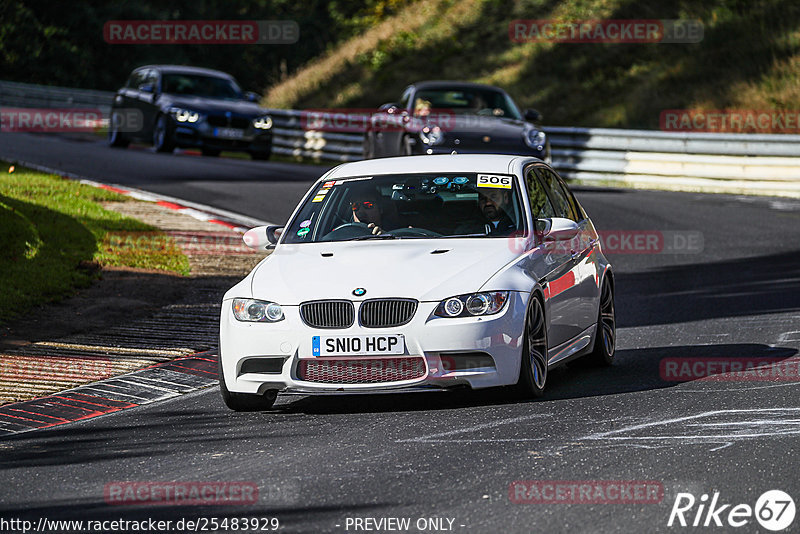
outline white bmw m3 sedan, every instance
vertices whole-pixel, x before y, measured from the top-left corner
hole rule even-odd
[[[390,158],[343,164],[329,171],[316,182],[296,208],[285,227],[257,227],[244,234],[245,243],[255,249],[275,249],[223,297],[220,328],[220,389],[226,405],[233,410],[258,410],[271,408],[279,392],[311,394],[432,390],[460,387],[482,388],[505,386],[521,397],[538,397],[544,393],[549,369],[575,358],[588,357],[605,366],[613,362],[615,347],[614,278],[592,222],[558,174],[541,160],[530,157],[491,155],[442,155]]]

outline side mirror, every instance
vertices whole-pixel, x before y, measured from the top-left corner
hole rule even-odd
[[[147,93],[154,93],[155,91],[155,87],[151,84],[143,84],[139,86],[139,91]]]
[[[249,102],[257,102],[261,100],[261,95],[258,94],[254,92],[246,92],[244,95],[244,99]]]
[[[529,122],[537,123],[541,121],[543,117],[542,117],[541,113],[534,109],[526,109],[524,115],[525,120]]]
[[[379,107],[379,111],[384,111],[388,113],[393,113],[397,112],[399,108],[398,104],[394,103],[387,103],[385,104],[384,104]]]
[[[545,241],[560,241],[573,239],[578,233],[579,229],[577,223],[569,219],[554,217],[556,218],[543,219],[545,226],[541,233]]]
[[[275,248],[276,245],[284,228],[285,227],[273,225],[271,226],[261,226],[250,229],[244,234],[242,238],[245,245],[252,249],[261,251]]]

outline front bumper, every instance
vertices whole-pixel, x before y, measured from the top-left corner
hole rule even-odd
[[[285,319],[276,323],[250,323],[237,321],[231,312],[231,300],[223,300],[220,333],[220,361],[227,389],[233,392],[259,394],[271,388],[287,393],[323,393],[401,391],[425,391],[462,386],[481,388],[513,384],[518,378],[523,338],[523,327],[528,295],[518,292],[510,292],[507,306],[498,314],[484,317],[444,318],[432,315],[439,302],[421,302],[411,322],[396,328],[364,328],[357,323],[346,329],[317,329],[307,326],[301,319],[298,306],[283,306]],[[302,380],[298,368],[301,360],[384,359],[422,356],[424,360],[424,373],[417,378],[393,382],[347,383],[327,383]],[[378,335],[383,334],[403,334],[406,350],[400,355],[321,358],[312,356],[312,337],[322,335]],[[270,372],[250,372],[253,366],[244,363],[253,360],[270,361],[278,363]]]
[[[223,150],[258,152],[267,152],[271,151],[272,137],[272,130],[258,130],[251,126],[242,131],[242,137],[228,138],[219,136],[221,128],[216,128],[202,120],[195,124],[181,123],[174,123],[173,134],[176,146],[183,148],[209,148]]]

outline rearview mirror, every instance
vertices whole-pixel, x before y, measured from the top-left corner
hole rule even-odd
[[[261,251],[275,248],[284,228],[283,226],[272,225],[270,226],[261,226],[250,229],[244,234],[242,238],[246,246],[252,249]]]
[[[541,219],[546,224],[541,234],[545,240],[556,241],[569,240],[575,237],[578,233],[579,229],[577,223],[569,219],[556,217],[548,219]]]

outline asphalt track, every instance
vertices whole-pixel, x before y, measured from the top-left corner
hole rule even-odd
[[[800,503],[800,479],[795,461],[800,451],[800,385],[797,380],[663,381],[659,370],[664,358],[797,358],[800,338],[800,201],[773,198],[577,188],[575,192],[599,229],[609,231],[657,231],[702,236],[702,249],[689,253],[609,254],[617,279],[618,348],[616,365],[606,370],[573,365],[550,374],[546,396],[537,402],[513,402],[502,391],[339,397],[281,397],[272,412],[239,415],[225,410],[215,388],[77,423],[0,439],[0,518],[83,520],[278,517],[284,532],[356,532],[353,518],[410,518],[413,533],[419,518],[449,518],[442,526],[463,533],[496,532],[766,531],[751,517],[745,527],[666,527],[677,493],[718,494],[719,504],[754,504],[763,491],[780,488]],[[0,158],[33,162],[101,180],[158,192],[272,221],[283,221],[309,182],[324,171],[323,167],[107,149],[101,144],[21,134],[1,134]],[[258,502],[245,505],[108,504],[103,497],[105,485],[119,481],[248,481],[259,487]],[[655,504],[511,503],[509,485],[518,480],[575,481],[654,481],[663,485],[663,498]],[[685,516],[690,523],[698,509],[696,504]],[[800,518],[796,518],[789,531],[797,531]]]

